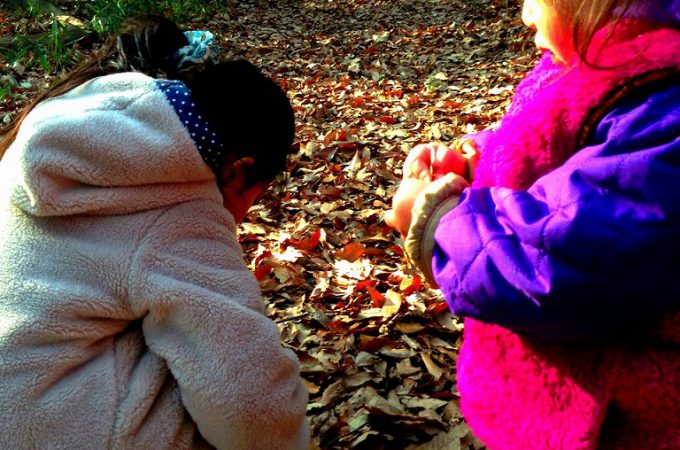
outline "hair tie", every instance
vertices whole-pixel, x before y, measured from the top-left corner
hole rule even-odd
[[[179,72],[193,65],[201,65],[209,63],[215,63],[220,52],[220,46],[214,43],[214,37],[212,33],[208,31],[198,31],[185,31],[184,34],[189,42],[189,44],[179,49],[172,57],[177,61],[176,65]]]

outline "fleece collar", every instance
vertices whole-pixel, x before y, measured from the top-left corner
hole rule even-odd
[[[499,127],[486,143],[475,171],[473,186],[500,186],[516,189],[527,189],[540,177],[562,164],[578,150],[578,143],[590,114],[607,104],[609,96],[639,77],[680,67],[680,31],[667,28],[650,28],[648,22],[622,21],[615,29],[605,28],[596,35],[592,47],[600,50],[597,63],[614,69],[602,70],[582,64],[566,67],[555,65],[547,54],[518,87],[509,110],[503,118]],[[606,47],[602,45],[602,38],[608,42]]]

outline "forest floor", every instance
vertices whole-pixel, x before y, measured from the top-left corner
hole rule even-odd
[[[454,375],[463,324],[449,313],[439,291],[429,288],[403,257],[400,239],[382,221],[401,176],[401,165],[410,147],[421,142],[451,140],[494,124],[507,107],[515,85],[537,58],[520,20],[519,2],[490,0],[311,0],[240,3],[206,20],[195,20],[186,27],[215,32],[225,56],[244,57],[257,64],[287,91],[296,110],[299,153],[290,159],[288,176],[279,180],[240,226],[240,237],[249,263],[261,285],[271,318],[279,324],[284,345],[296,351],[311,395],[308,410],[315,447],[322,449],[482,449],[484,444],[475,439],[460,414]],[[12,85],[11,94],[0,100],[0,122],[8,123],[38,91],[54,80],[56,74],[0,60],[0,84]],[[30,32],[34,23],[0,11],[0,37]]]

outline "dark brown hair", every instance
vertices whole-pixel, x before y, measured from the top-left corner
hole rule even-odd
[[[255,162],[250,179],[251,183],[271,180],[286,167],[286,156],[290,153],[295,131],[294,114],[288,98],[279,86],[248,61],[236,60],[198,66],[178,72],[174,56],[177,50],[188,44],[187,39],[174,22],[161,16],[148,15],[128,20],[117,35],[108,39],[94,58],[84,63],[66,75],[30,104],[10,126],[8,133],[0,144],[0,158],[14,140],[25,117],[41,101],[61,95],[91,79],[110,74],[129,71],[140,72],[155,78],[164,78],[181,80],[187,85],[198,108],[212,126],[226,149],[226,156],[233,157],[251,156]]]

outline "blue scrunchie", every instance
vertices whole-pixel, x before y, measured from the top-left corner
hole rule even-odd
[[[179,72],[193,65],[200,65],[209,62],[215,62],[220,52],[220,47],[214,43],[214,37],[212,33],[208,31],[198,31],[185,31],[184,34],[188,40],[189,44],[181,48],[175,53],[174,58],[177,62],[177,68]]]

